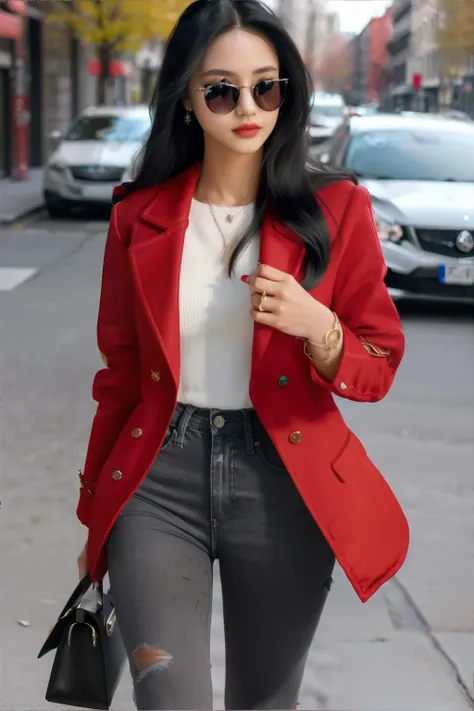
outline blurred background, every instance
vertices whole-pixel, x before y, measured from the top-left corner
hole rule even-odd
[[[63,131],[81,110],[92,104],[123,106],[146,102],[161,61],[163,42],[186,0],[109,0],[97,3],[91,0],[0,0],[0,177],[25,178],[29,169],[44,166],[51,151],[50,137],[53,132]],[[474,116],[474,2],[469,0],[272,0],[271,6],[285,17],[319,91],[341,95],[348,106],[368,105],[390,110],[399,109],[435,112],[448,109]]]
[[[298,708],[379,711],[466,711],[474,709],[474,376],[474,0],[273,0],[271,7],[284,18],[315,81],[306,138],[315,161],[354,173],[371,194],[375,222],[387,268],[386,283],[402,318],[407,342],[406,354],[393,389],[384,401],[373,406],[338,402],[348,425],[359,435],[403,505],[411,526],[411,550],[400,573],[362,606],[339,569],[309,660]],[[77,469],[82,468],[95,404],[91,397],[92,378],[102,364],[97,350],[95,332],[104,245],[114,185],[133,177],[138,153],[150,127],[147,103],[162,60],[164,42],[187,0],[0,0],[0,331],[1,339],[0,478],[1,594],[0,617],[0,710],[54,708],[43,700],[53,655],[35,661],[48,630],[77,581],[76,559],[86,535],[75,516],[78,487]],[[216,576],[212,626],[212,667],[216,708],[223,708],[225,657],[220,590]],[[112,708],[133,711],[131,683],[126,671]]]

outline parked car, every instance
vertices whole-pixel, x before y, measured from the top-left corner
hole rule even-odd
[[[43,188],[45,206],[51,217],[67,216],[72,206],[99,205],[111,205],[112,190],[122,179],[123,174],[141,147],[150,127],[150,118],[148,108],[143,106],[123,107],[103,107],[86,108],[73,122],[64,135],[54,133],[51,137],[60,143],[51,156],[44,171]]]
[[[474,124],[436,117],[379,114],[373,116],[349,118],[336,132],[331,141],[318,149],[320,162],[336,166],[356,175],[372,196],[375,221],[388,270],[386,282],[394,299],[415,298],[461,301],[474,304],[474,167],[470,156],[474,155]]]
[[[372,104],[371,105],[367,105],[353,106],[347,107],[345,114],[347,117],[354,116],[364,116],[377,114],[379,111],[378,105]]]
[[[458,110],[450,109],[442,109],[440,113],[445,117],[460,121],[473,122],[473,118],[464,112]]]
[[[315,92],[312,98],[312,105],[310,121],[309,133],[311,145],[316,145],[329,139],[344,120],[345,110],[345,105],[341,96],[337,95]]]

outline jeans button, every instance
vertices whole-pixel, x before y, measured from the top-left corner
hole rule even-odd
[[[223,427],[225,424],[225,419],[221,415],[217,415],[214,419],[214,423],[215,427],[219,428],[219,429]]]

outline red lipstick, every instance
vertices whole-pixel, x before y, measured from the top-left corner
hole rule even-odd
[[[260,130],[261,127],[256,124],[244,124],[233,130],[237,135],[242,138],[252,138],[256,136]]]

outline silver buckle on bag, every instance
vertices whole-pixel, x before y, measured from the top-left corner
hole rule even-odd
[[[107,619],[105,626],[106,633],[109,638],[112,634],[116,621],[116,613],[115,608],[114,608]]]

